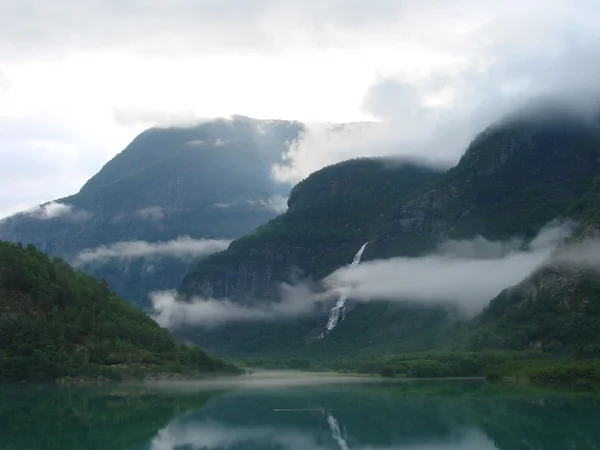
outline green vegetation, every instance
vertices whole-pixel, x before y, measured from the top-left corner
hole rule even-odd
[[[300,123],[284,121],[263,121],[242,117],[235,117],[231,120],[222,119],[206,122],[193,127],[152,128],[142,133],[86,183],[78,193],[55,201],[72,206],[71,214],[42,219],[19,213],[0,222],[0,240],[32,244],[51,255],[73,262],[76,255],[85,249],[135,240],[154,242],[171,240],[186,235],[195,238],[233,239],[242,236],[277,215],[276,211],[265,206],[267,201],[274,195],[288,196],[289,186],[275,181],[271,176],[272,165],[282,162],[282,155],[287,148],[286,141],[295,139],[301,128]],[[118,259],[101,262],[92,262],[79,267],[87,273],[105,280],[118,295],[140,306],[148,306],[148,293],[152,291],[178,288],[185,274],[192,270],[198,259],[158,257],[152,258]]]
[[[111,292],[107,284],[73,269],[65,262],[57,258],[51,259],[31,245],[25,246],[0,241],[0,381],[39,380],[78,376],[101,376],[111,379],[120,379],[124,377],[142,377],[151,372],[172,372],[194,374],[213,372],[237,373],[238,369],[220,360],[210,357],[200,348],[181,345],[152,319]]]
[[[349,263],[361,244],[370,241],[362,260],[426,254],[446,239],[474,238],[477,234],[489,239],[531,238],[549,221],[561,217],[586,218],[588,225],[594,223],[600,167],[600,131],[563,114],[541,120],[510,120],[489,128],[474,140],[456,167],[443,174],[409,165],[389,165],[389,161],[364,159],[344,162],[316,172],[293,188],[287,212],[233,243],[228,250],[205,259],[182,281],[181,292],[237,300],[279,298],[281,283],[300,279],[319,280],[339,267]],[[261,356],[277,358],[290,357],[324,359],[333,352],[356,359],[366,354],[391,354],[440,350],[526,350],[539,344],[554,355],[582,353],[592,357],[597,353],[600,324],[600,282],[587,276],[569,294],[568,304],[561,300],[560,282],[553,291],[539,290],[535,302],[529,294],[513,290],[502,293],[480,318],[465,324],[453,308],[412,303],[400,304],[377,303],[349,304],[347,318],[321,342],[315,339],[326,323],[326,308],[316,317],[291,321],[227,326],[211,330],[185,329],[181,333],[212,351],[240,358]],[[533,282],[546,287],[547,276],[543,274]]]
[[[274,297],[278,287],[268,283],[253,283],[253,278],[266,276],[265,269],[273,280],[290,281],[294,275],[291,268],[295,266],[315,279],[320,279],[340,265],[351,261],[358,248],[377,233],[395,206],[401,204],[430,186],[442,174],[438,171],[409,163],[402,163],[382,158],[361,158],[347,161],[327,167],[313,174],[293,188],[288,201],[289,209],[283,214],[273,219],[242,238],[234,241],[227,250],[210,256],[185,278],[182,287],[183,292],[190,290],[195,279],[209,280],[214,286],[212,295],[225,296],[225,279],[229,297],[263,296]],[[245,267],[249,274],[247,278],[235,276],[236,267]]]

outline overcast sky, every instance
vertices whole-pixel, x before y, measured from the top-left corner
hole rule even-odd
[[[53,0],[0,0],[0,217],[35,204],[76,192],[83,182],[146,127],[183,117],[209,117],[242,114],[260,118],[297,119],[310,122],[380,120],[378,130],[360,131],[329,139],[315,126],[305,140],[290,150],[289,167],[276,171],[277,176],[293,182],[326,164],[354,156],[395,153],[426,156],[450,164],[458,158],[472,134],[532,95],[597,89],[600,42],[600,5],[597,0],[421,0]]]

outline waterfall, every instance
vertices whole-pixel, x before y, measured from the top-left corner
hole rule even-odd
[[[331,431],[332,436],[337,442],[341,450],[348,450],[349,448],[347,444],[345,439],[342,437],[339,425],[337,420],[330,413],[327,416],[328,423]]]
[[[323,339],[324,335],[332,330],[337,326],[339,319],[341,309],[342,313],[342,320],[346,319],[345,318],[345,304],[348,297],[347,293],[342,292],[335,306],[330,310],[329,317],[328,321],[326,325],[326,329],[319,337],[319,339]],[[358,265],[360,262],[365,249],[368,243],[363,244],[354,257],[352,263],[349,265],[353,266]]]

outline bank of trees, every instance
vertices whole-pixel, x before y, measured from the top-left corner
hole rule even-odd
[[[0,380],[49,379],[65,376],[101,375],[116,379],[125,376],[140,376],[150,370],[183,371],[234,371],[232,367],[207,355],[203,350],[182,345],[176,342],[167,330],[162,328],[152,319],[114,294],[106,284],[71,268],[65,261],[56,258],[52,259],[32,246],[0,242]]]

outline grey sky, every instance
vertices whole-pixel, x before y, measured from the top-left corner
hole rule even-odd
[[[600,4],[594,0],[509,0],[502,2],[488,0],[426,1],[398,0],[221,0],[56,0],[0,1],[0,216],[76,192],[83,182],[146,127],[164,121],[241,114],[257,117],[297,119],[309,122],[379,120],[378,126],[334,135],[312,126],[304,140],[290,150],[288,167],[277,171],[278,177],[294,182],[326,164],[352,157],[386,154],[419,155],[449,164],[455,162],[474,133],[531,97],[547,94],[597,91],[598,56],[600,48]]]

